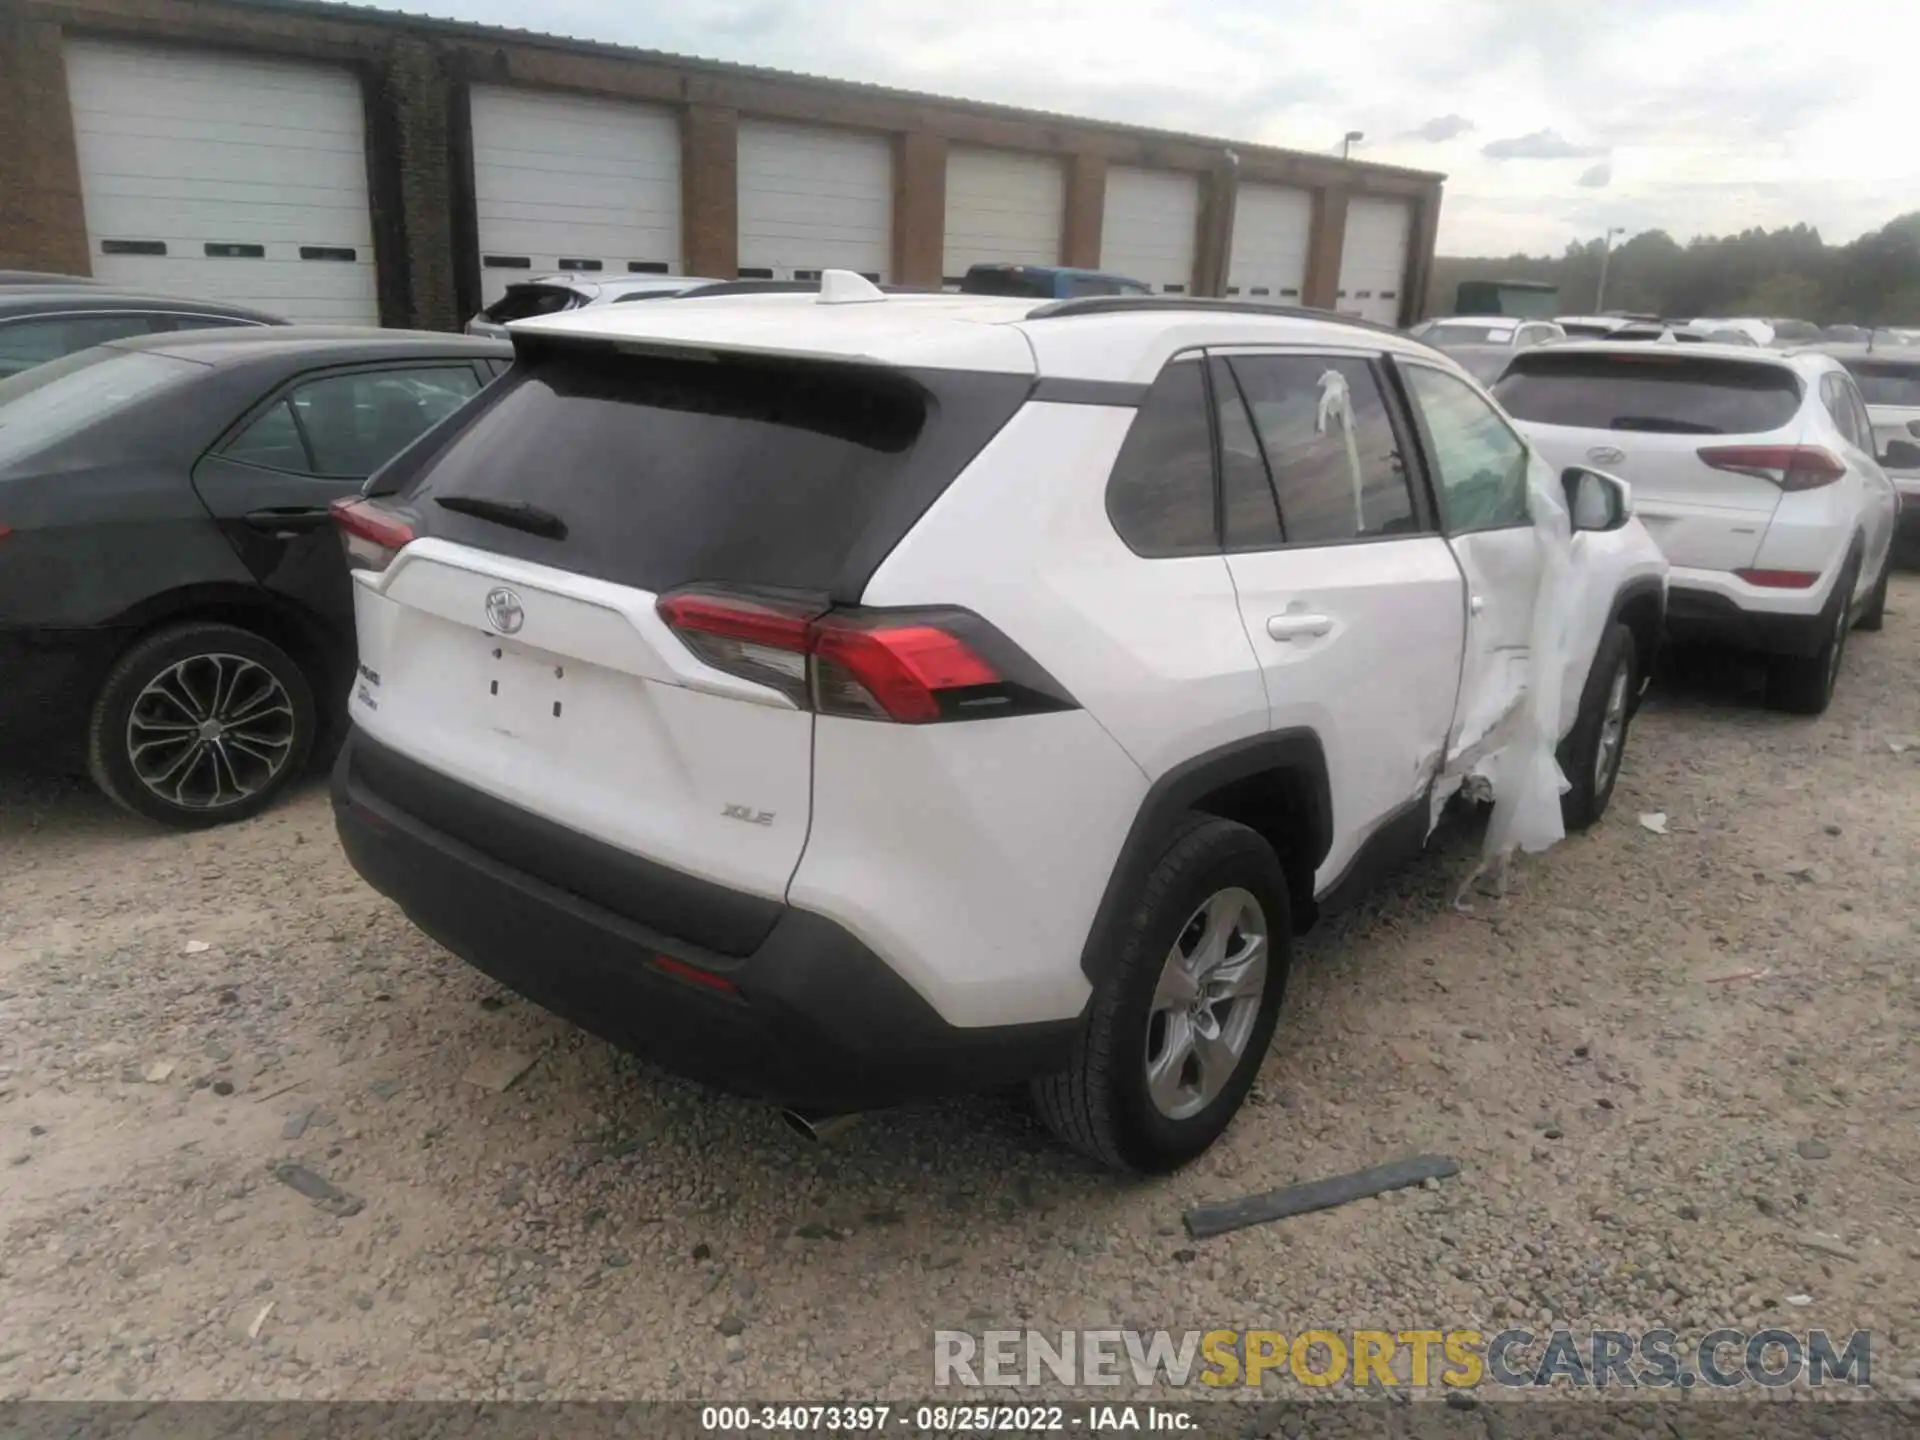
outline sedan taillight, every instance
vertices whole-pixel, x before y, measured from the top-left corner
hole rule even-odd
[[[330,508],[333,520],[341,535],[349,568],[377,571],[385,570],[402,549],[416,537],[404,519],[373,501],[358,497],[344,497],[333,502]]]

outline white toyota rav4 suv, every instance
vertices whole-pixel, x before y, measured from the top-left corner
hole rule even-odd
[[[1819,714],[1830,700],[1850,629],[1880,629],[1899,500],[1877,456],[1873,426],[1848,371],[1832,356],[1723,346],[1598,341],[1522,353],[1495,384],[1494,393],[1544,458],[1557,465],[1594,464],[1630,483],[1635,509],[1672,564],[1668,632],[1675,638],[1729,642],[1769,656],[1769,699],[1786,710]]]
[[[1568,573],[1528,517],[1529,483],[1557,485],[1483,392],[1440,353],[1377,326],[1229,301],[887,296],[836,271],[820,293],[600,308],[515,325],[513,369],[337,509],[355,583],[361,659],[350,738],[333,776],[338,830],[356,869],[446,947],[528,997],[682,1073],[816,1117],[1025,1080],[1062,1136],[1118,1168],[1164,1172],[1205,1150],[1243,1102],[1277,1021],[1293,935],[1427,839],[1437,810],[1516,710],[1544,563]],[[1561,733],[1568,823],[1588,824],[1605,808],[1664,607],[1664,564],[1611,481],[1584,474],[1570,484],[1576,521]]]

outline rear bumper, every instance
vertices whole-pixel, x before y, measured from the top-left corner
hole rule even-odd
[[[951,1027],[901,978],[843,927],[819,915],[784,905],[752,953],[736,958],[685,942],[526,873],[398,808],[368,783],[365,755],[376,754],[382,768],[409,764],[355,731],[334,765],[332,795],[339,835],[352,865],[375,889],[395,900],[421,930],[472,965],[536,1003],[669,1070],[722,1090],[809,1111],[850,1112],[1019,1081],[1064,1067],[1079,1022],[976,1028]],[[485,843],[496,853],[544,829],[538,817],[524,815],[525,836],[496,833],[516,822],[497,808]],[[672,961],[731,984],[730,991],[673,974]]]
[[[1897,537],[1905,545],[1920,544],[1920,488],[1910,490],[1902,489],[1897,524]]]
[[[1830,629],[1822,612],[1794,614],[1745,610],[1726,594],[1674,584],[1668,591],[1667,635],[1677,643],[1712,643],[1769,654],[1808,657],[1818,652]]]
[[[110,666],[127,639],[127,632],[110,629],[62,630],[0,630],[0,757],[8,761],[60,766],[84,761],[88,719],[94,698]]]

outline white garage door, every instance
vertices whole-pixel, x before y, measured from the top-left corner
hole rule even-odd
[[[1307,190],[1250,181],[1238,187],[1227,282],[1228,294],[1298,305],[1302,299],[1312,223],[1312,195]]]
[[[1199,177],[1189,173],[1112,166],[1107,173],[1103,218],[1101,269],[1144,281],[1163,292],[1186,293],[1193,281],[1199,200]]]
[[[892,244],[892,147],[887,138],[858,132],[742,120],[738,130],[739,275],[743,278],[814,279],[826,268],[851,269],[877,281],[889,278]]]
[[[160,48],[75,40],[65,52],[93,274],[100,278],[143,289],[250,304],[299,322],[378,324],[378,307],[365,156],[365,118],[358,80],[345,69]]]
[[[544,273],[575,271],[607,277],[635,273],[680,273],[682,264],[680,136],[677,117],[668,109],[476,84],[470,100],[477,224],[484,303],[491,304],[511,282]]]
[[[1059,264],[1064,216],[1064,170],[1058,158],[955,146],[948,151],[943,274],[948,284],[956,284],[972,264],[1001,262],[1048,265]]]
[[[1392,325],[1399,323],[1411,228],[1411,210],[1407,201],[1357,196],[1349,202],[1336,308],[1341,312]]]

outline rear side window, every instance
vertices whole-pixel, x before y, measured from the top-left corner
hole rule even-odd
[[[1107,512],[1118,534],[1136,554],[1152,559],[1217,553],[1214,499],[1212,442],[1203,365],[1196,359],[1178,360],[1164,368],[1143,401],[1121,447],[1107,490]]]
[[[923,371],[719,354],[700,359],[622,353],[593,345],[528,346],[509,374],[490,387],[466,424],[431,456],[405,459],[376,476],[374,493],[400,493],[426,533],[655,593],[696,581],[804,591],[855,603],[871,572],[987,441],[1024,404],[1032,376]],[[450,497],[524,503],[550,513],[566,528],[563,539],[541,536],[435,504]]]
[[[1757,434],[1787,426],[1799,409],[1802,393],[1799,379],[1779,365],[1671,353],[1583,354],[1537,350],[1517,357],[1492,391],[1510,415],[1523,422],[1575,428],[1684,434]]]
[[[1281,526],[1287,544],[1320,544],[1414,532],[1417,527],[1399,443],[1374,369],[1366,360],[1348,357],[1271,355],[1234,357],[1229,364],[1245,396],[1278,496]]]
[[[1920,408],[1920,366],[1865,360],[1850,360],[1845,363],[1859,388],[1866,404],[1873,406]]]
[[[561,286],[527,284],[510,286],[504,296],[483,312],[488,320],[501,324],[513,321],[557,313],[576,307],[584,302],[585,296],[569,287]]]

